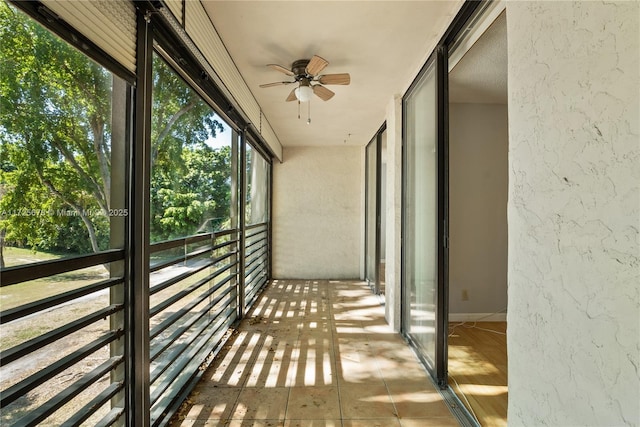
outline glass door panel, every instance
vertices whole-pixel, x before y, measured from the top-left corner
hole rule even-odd
[[[379,209],[381,213],[380,218],[380,223],[378,241],[379,252],[378,257],[378,294],[385,295],[386,257],[386,216],[387,194],[386,189],[387,183],[386,179],[387,169],[387,133],[386,128],[379,135],[380,147],[379,151],[380,155],[380,168]]]
[[[438,144],[437,121],[437,90],[435,61],[432,61],[404,99],[405,129],[404,164],[404,224],[403,289],[403,331],[411,339],[430,369],[435,370],[437,355],[437,335],[438,247]]]
[[[376,199],[376,176],[377,154],[377,136],[366,146],[366,222],[365,245],[365,278],[369,286],[375,290],[376,280],[377,282],[376,271],[376,242],[377,238],[376,233],[377,224]]]

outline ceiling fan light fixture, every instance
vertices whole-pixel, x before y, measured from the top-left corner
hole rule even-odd
[[[295,95],[297,99],[301,102],[308,102],[311,100],[313,93],[314,93],[312,88],[308,85],[302,85],[302,84],[297,88],[295,90]]]

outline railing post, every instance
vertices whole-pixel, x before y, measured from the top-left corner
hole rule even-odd
[[[127,319],[128,357],[127,363],[128,405],[126,413],[127,426],[148,427],[150,423],[150,371],[149,302],[149,238],[149,223],[151,132],[151,125],[153,56],[153,39],[149,17],[150,12],[140,8],[137,17],[138,23],[137,58],[138,74],[134,120],[134,139],[130,173],[132,185],[129,203],[130,209],[128,252],[129,271]]]
[[[131,139],[127,124],[131,109],[131,91],[129,85],[121,79],[114,77],[112,85],[112,127],[111,150],[111,181],[110,208],[124,211],[128,209],[126,196],[129,188],[129,181],[127,177],[127,156],[129,143]],[[121,284],[110,288],[110,304],[126,304],[126,296],[125,275],[127,260],[109,263],[109,271],[110,277],[125,277],[125,281]],[[121,216],[110,216],[110,248],[123,249],[126,243],[126,230],[127,215]],[[125,330],[125,312],[121,311],[110,316],[110,330]],[[110,344],[110,357],[116,357],[125,355],[126,351],[125,339],[121,338]],[[120,364],[110,375],[111,383],[125,382],[125,364]],[[115,395],[111,400],[111,408],[126,408],[126,402],[125,389]],[[124,425],[125,421],[122,416],[119,420],[119,425]]]
[[[245,235],[246,219],[247,177],[246,171],[247,167],[246,154],[246,129],[244,129],[241,134],[239,164],[239,168],[240,172],[239,177],[240,196],[239,211],[239,222],[238,226],[239,232],[239,272],[238,307],[238,318],[242,319],[244,315],[245,305]]]

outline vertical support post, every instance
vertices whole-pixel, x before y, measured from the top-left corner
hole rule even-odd
[[[240,266],[239,250],[240,244],[239,221],[239,176],[240,172],[239,165],[239,140],[240,136],[237,131],[232,130],[231,147],[231,181],[230,212],[230,228],[235,231],[235,237],[238,241],[232,245],[230,249],[233,254],[231,258],[231,264],[236,263],[235,270],[235,278],[232,279],[230,284],[232,291],[232,305],[239,317],[241,313],[239,310],[240,305],[239,300],[240,272]],[[232,234],[231,239],[235,238]]]
[[[148,427],[150,423],[150,390],[149,296],[149,223],[151,132],[152,84],[153,60],[153,40],[149,15],[143,9],[139,9],[137,17],[138,38],[137,43],[137,64],[138,68],[134,124],[135,128],[131,170],[132,189],[129,202],[131,208],[129,238],[130,279],[127,296],[129,300],[128,309],[128,380],[129,390],[127,416],[127,425],[139,427]]]
[[[369,179],[371,164],[369,153],[371,144],[375,144],[374,140],[371,140],[364,148],[364,214],[364,273],[363,277],[367,284],[367,285],[371,286],[369,271],[370,269],[370,263],[369,256],[371,244],[371,237],[369,231],[371,218],[370,217],[370,188],[371,184]],[[374,271],[373,284],[373,288],[375,288],[375,273]]]
[[[273,162],[271,159],[268,163],[268,192],[269,192],[267,200],[268,200],[267,215],[267,260],[267,281],[270,281],[272,278],[272,248],[273,236],[272,217],[273,207],[272,209],[273,201]]]
[[[128,171],[128,160],[131,137],[129,125],[131,114],[131,90],[128,84],[123,80],[115,76],[112,81],[111,156],[109,207],[120,212],[128,212],[127,203],[127,196],[129,192]],[[110,288],[110,304],[126,304],[126,289],[128,278],[125,273],[128,263],[126,256],[125,260],[111,263],[109,269],[110,277],[124,277],[125,283]],[[128,214],[121,216],[110,216],[110,248],[125,248],[127,240],[126,227]],[[110,330],[126,330],[125,324],[126,310],[110,315]],[[126,337],[110,343],[110,356],[114,357],[126,355]],[[121,364],[111,372],[110,379],[111,383],[124,382],[126,374],[125,364]],[[126,408],[126,392],[122,391],[114,396],[111,400],[111,408]],[[120,425],[124,425],[123,419]]]
[[[239,221],[239,234],[240,238],[239,245],[239,279],[238,318],[240,319],[244,316],[245,306],[245,271],[246,221],[247,180],[247,176],[246,171],[247,167],[246,154],[246,139],[247,131],[245,128],[241,133],[239,166],[240,168],[240,188]]]
[[[382,144],[381,131],[376,134],[376,147],[375,182],[375,220],[374,253],[375,251],[374,260],[374,293],[379,296],[380,293],[380,260],[381,250],[380,246],[381,240],[381,169]]]
[[[447,245],[448,238],[447,233],[449,193],[449,182],[448,159],[449,152],[448,141],[448,51],[447,45],[439,45],[436,50],[437,118],[437,150],[438,154],[437,163],[438,175],[437,179],[438,183],[437,209],[438,227],[437,233],[438,245],[438,262],[437,267],[438,273],[436,313],[436,364],[435,369],[438,385],[443,389],[448,388],[448,374],[447,370],[448,360],[448,293],[449,287],[448,283],[449,253]]]

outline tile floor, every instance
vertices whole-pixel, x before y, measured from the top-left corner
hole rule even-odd
[[[458,424],[413,353],[400,336],[389,328],[384,319],[384,308],[364,283],[344,281],[287,281],[277,280],[272,282],[226,345],[213,362],[181,410],[179,418],[171,425],[178,426],[394,427],[456,426]]]

